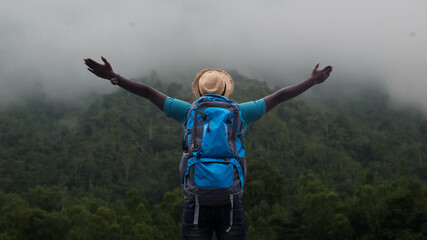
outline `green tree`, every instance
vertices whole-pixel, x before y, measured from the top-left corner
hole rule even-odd
[[[175,188],[173,191],[165,193],[162,202],[154,206],[153,213],[152,211],[153,220],[157,227],[157,235],[155,239],[181,239],[181,220],[184,203],[184,197],[183,192],[181,188]]]
[[[305,176],[301,176],[298,192],[295,200],[297,209],[296,210],[297,219],[300,223],[300,230],[303,236],[303,239],[352,239],[354,234],[353,229],[349,221],[343,212],[343,206],[337,194],[333,192],[325,192],[324,188],[321,182],[316,179],[314,175],[309,175]]]

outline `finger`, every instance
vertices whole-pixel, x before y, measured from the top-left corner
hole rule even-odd
[[[90,72],[94,73],[94,70],[90,68],[87,68]]]
[[[101,56],[102,61],[104,62],[107,67],[111,67],[110,63],[108,62],[104,56]]]
[[[91,64],[89,60],[88,59],[84,59],[84,64],[88,65]]]
[[[87,61],[88,65],[89,63],[92,68],[95,67],[99,67],[102,65],[100,64],[94,60],[89,58]]]
[[[312,75],[316,74],[317,73],[318,65],[319,67],[319,63],[318,61],[312,71]]]
[[[321,71],[327,71],[333,68],[329,65],[329,66],[324,67]]]
[[[312,76],[316,74],[317,74],[317,69],[319,65],[319,62],[317,62],[317,63],[313,69],[311,74]]]
[[[328,69],[321,70],[323,71],[321,72],[328,73],[332,72],[332,69],[330,68]]]
[[[104,63],[108,63],[108,62],[104,56],[101,56],[101,58]]]
[[[329,74],[332,70],[332,68],[326,68],[325,66],[325,68],[321,70],[321,73],[325,74]]]
[[[86,65],[91,68],[94,68],[94,63],[89,61],[88,61],[84,63],[86,64]]]

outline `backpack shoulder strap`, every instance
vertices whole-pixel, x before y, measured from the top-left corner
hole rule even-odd
[[[198,104],[200,99],[199,99],[195,101],[191,104],[191,105],[187,113],[187,117],[185,122],[184,123],[184,128],[186,128],[187,123],[191,113]]]

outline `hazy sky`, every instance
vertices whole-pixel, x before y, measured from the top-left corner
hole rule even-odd
[[[53,97],[72,99],[91,92],[108,92],[115,89],[111,84],[95,77],[88,72],[83,64],[83,58],[91,57],[99,61],[102,54],[111,62],[115,71],[129,78],[136,78],[149,74],[153,69],[162,74],[176,73],[190,69],[196,74],[198,70],[209,67],[235,69],[245,75],[270,82],[274,85],[284,86],[306,79],[317,60],[323,66],[329,64],[334,65],[334,72],[326,84],[349,81],[361,82],[383,80],[387,82],[391,92],[396,98],[419,103],[427,103],[425,67],[427,63],[427,0],[285,0],[281,1],[229,0],[206,1],[202,0],[141,0],[123,1],[101,0],[0,0],[0,101],[4,104],[15,102],[34,89],[42,89]],[[348,91],[343,84],[343,92]]]

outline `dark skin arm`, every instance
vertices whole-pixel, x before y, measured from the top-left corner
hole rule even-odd
[[[277,105],[283,102],[293,98],[304,92],[315,85],[324,82],[329,76],[332,70],[332,66],[327,66],[321,70],[317,70],[319,63],[317,63],[311,74],[310,78],[300,83],[284,88],[283,88],[268,96],[264,97],[264,99],[266,106],[266,110],[269,111]],[[163,106],[167,96],[163,93],[145,84],[136,81],[130,80],[120,76],[118,85],[128,91],[143,97],[150,101],[163,111]],[[104,57],[100,57],[105,64],[101,64],[89,58],[84,59],[85,64],[88,66],[88,70],[99,77],[109,80],[115,76],[115,74],[109,62]]]
[[[163,106],[167,96],[163,93],[143,83],[127,79],[121,76],[120,75],[118,85],[128,91],[138,95],[147,99],[157,106],[157,107],[163,111]],[[99,63],[90,58],[84,59],[85,64],[88,66],[88,70],[97,76],[108,80],[112,79],[116,75],[113,70],[109,62],[103,57],[101,58],[104,64]]]
[[[317,63],[312,72],[310,78],[300,83],[281,89],[270,95],[263,97],[266,105],[266,111],[270,110],[279,104],[283,102],[293,98],[304,92],[313,86],[321,83],[325,81],[329,76],[332,70],[333,66],[327,66],[321,70],[317,70],[319,66],[319,63]]]

